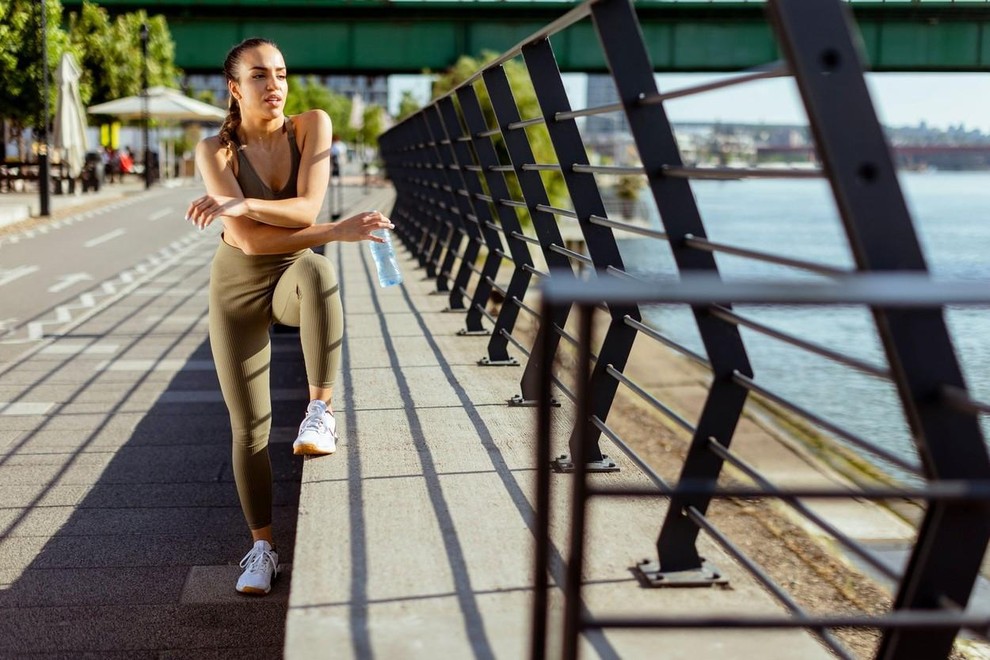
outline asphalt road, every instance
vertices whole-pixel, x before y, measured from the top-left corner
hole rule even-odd
[[[233,590],[250,539],[233,484],[228,416],[219,391],[209,347],[206,324],[209,271],[218,236],[193,230],[182,218],[186,203],[200,191],[197,187],[144,191],[93,212],[80,213],[0,238],[0,429],[0,657],[171,659],[281,658],[303,462],[291,454],[291,444],[308,400],[298,334],[283,332],[273,335],[271,457],[274,483],[273,524],[284,573],[267,598],[246,598]],[[360,203],[361,193],[349,191],[352,206]]]
[[[30,231],[0,238],[0,363],[6,362],[24,350],[26,344],[34,343],[97,307],[103,299],[118,292],[126,284],[181,244],[194,240],[216,240],[192,229],[183,219],[186,204],[199,193],[197,188],[186,187],[160,190],[124,199],[99,209],[48,224]]]

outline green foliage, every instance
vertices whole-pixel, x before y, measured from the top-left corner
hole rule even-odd
[[[318,82],[315,77],[289,76],[288,81],[288,91],[284,112],[288,115],[295,115],[311,109],[322,109],[327,112],[331,119],[333,126],[333,133],[347,142],[354,141],[356,137],[356,131],[347,125],[351,110],[351,101],[347,96],[335,93]]]
[[[362,142],[367,145],[372,145],[377,144],[378,138],[384,130],[384,110],[381,106],[375,105],[369,105],[364,109],[362,127],[359,131],[360,137]]]
[[[69,18],[69,33],[70,41],[75,51],[80,54],[79,61],[82,71],[80,82],[80,95],[85,106],[91,103],[94,97],[100,102],[114,98],[110,91],[110,76],[106,74],[107,64],[105,54],[112,46],[109,37],[111,26],[107,12],[98,6],[85,1],[79,13],[71,12]]]
[[[62,29],[64,18],[60,0],[43,0],[46,14],[47,57],[49,73],[49,122],[55,111],[58,89],[54,75],[63,53],[73,52],[83,71],[79,87],[83,103],[89,105],[140,92],[142,59],[139,33],[143,21],[149,25],[148,62],[148,84],[176,87],[180,72],[174,65],[174,46],[164,17],[149,18],[144,11],[124,14],[111,21],[106,11],[86,1],[78,14],[73,12],[68,19],[69,31]],[[43,71],[41,17],[42,2],[35,0],[0,0],[0,78],[4,85],[4,93],[0,97],[0,116],[7,120],[16,135],[28,127],[44,126]]]
[[[79,53],[83,74],[81,81],[81,94],[86,105],[95,104],[141,93],[143,62],[140,37],[141,24],[146,23],[149,29],[147,60],[147,86],[176,87],[181,73],[174,65],[175,46],[163,16],[148,17],[144,10],[121,15],[111,21],[106,9],[85,1],[79,14],[71,13],[69,20],[69,35],[75,50]]]
[[[422,107],[414,97],[411,91],[407,90],[404,91],[400,100],[397,119],[401,121],[402,120],[418,111]]]
[[[44,125],[44,98],[42,92],[44,66],[41,35],[42,3],[37,0],[6,0],[0,3],[0,78],[4,85],[4,92],[0,97],[0,116],[7,118],[16,132],[27,127],[40,127]],[[53,74],[62,55],[69,47],[67,34],[61,29],[62,9],[60,0],[43,0],[46,13],[47,56],[49,75]],[[49,112],[54,113],[57,89],[53,82],[49,84]]]
[[[526,68],[520,61],[510,60],[503,65],[516,106],[522,119],[530,119],[541,115],[539,104]],[[497,57],[495,53],[485,52],[479,59],[463,55],[451,69],[436,79],[433,86],[434,97],[439,97],[454,90]],[[525,129],[536,163],[550,164],[558,162],[546,126],[539,125]],[[555,172],[540,172],[551,205],[567,209],[572,207],[562,174]],[[493,128],[498,125],[487,91],[483,83],[476,82],[475,87],[488,126]],[[508,174],[507,179],[511,195],[518,200],[523,200],[521,189],[515,176]],[[496,135],[493,139],[501,161],[506,164],[510,162],[501,136]],[[528,221],[528,213],[523,209],[517,209],[521,221]]]
[[[215,93],[212,90],[204,89],[193,94],[193,98],[202,102],[219,107],[220,105],[217,101]]]

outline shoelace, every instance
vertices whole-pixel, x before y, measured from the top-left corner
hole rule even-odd
[[[333,421],[333,414],[329,411],[321,413],[317,410],[307,414],[300,426],[299,433],[309,430],[314,430],[321,433],[329,431],[335,439],[338,437],[333,425],[327,423],[328,419]]]
[[[241,568],[245,568],[248,573],[258,573],[264,571],[266,561],[271,564],[272,572],[277,574],[277,561],[272,550],[259,550],[253,549],[243,558],[239,564]]]
[[[324,414],[317,411],[309,414],[303,421],[299,431],[312,430],[323,432],[327,427]]]

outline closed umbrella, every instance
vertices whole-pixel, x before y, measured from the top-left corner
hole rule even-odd
[[[226,116],[226,110],[217,107],[186,96],[177,90],[164,87],[150,87],[148,91],[148,115],[150,119],[188,121],[210,121],[218,123],[222,122]],[[143,105],[141,95],[124,97],[89,107],[87,111],[91,114],[110,115],[125,119],[138,119],[143,117]]]
[[[86,127],[87,123],[79,89],[80,67],[71,53],[64,53],[54,76],[59,86],[54,126],[54,147],[63,151],[63,160],[67,163],[71,178],[77,178],[82,170],[87,150]]]

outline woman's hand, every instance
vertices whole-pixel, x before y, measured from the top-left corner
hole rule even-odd
[[[220,196],[208,194],[194,200],[190,204],[186,213],[186,219],[194,224],[198,229],[203,230],[213,222],[219,216],[235,216],[246,215],[248,211],[247,203],[244,198]]]
[[[385,239],[371,233],[383,229],[393,229],[394,226],[389,219],[376,210],[373,210],[356,215],[335,223],[335,240],[346,242],[353,242],[367,240],[375,242],[384,243]]]

